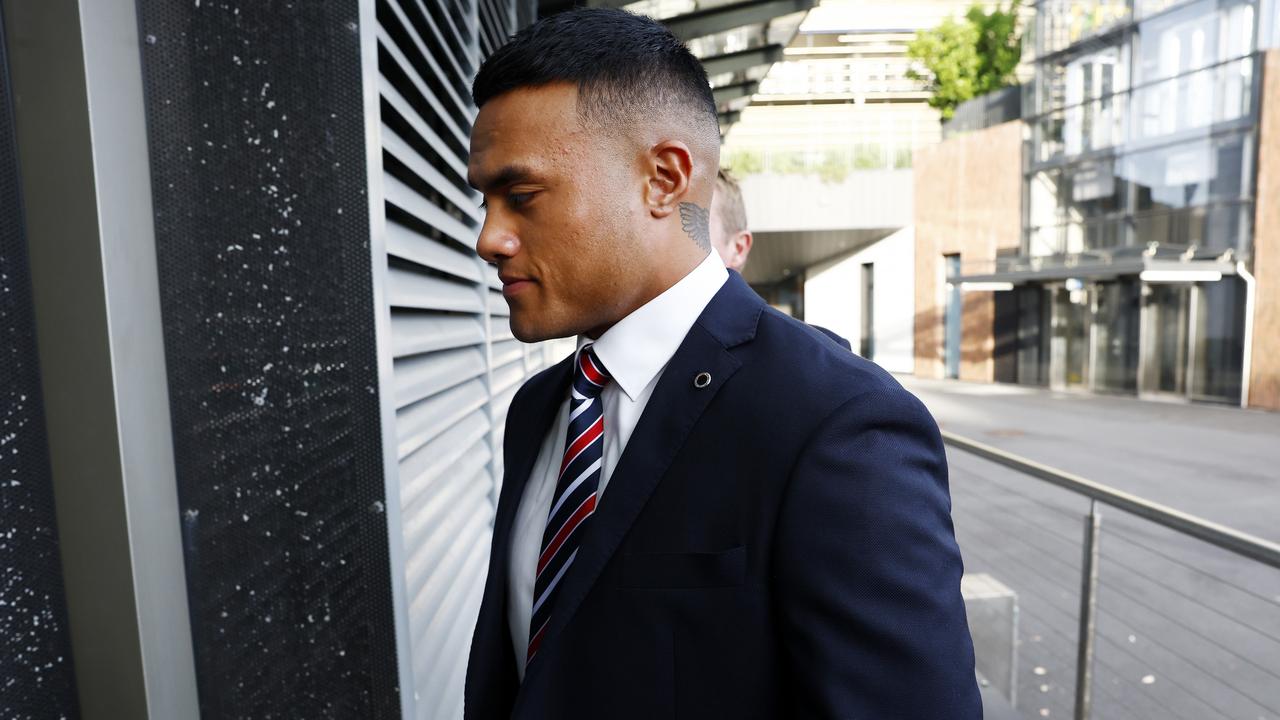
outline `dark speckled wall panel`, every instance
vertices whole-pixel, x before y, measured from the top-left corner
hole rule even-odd
[[[0,20],[0,717],[9,720],[39,720],[78,717],[77,702],[56,527],[49,456],[36,347],[35,328],[19,179],[3,17]]]
[[[391,718],[399,714],[378,398],[356,0],[295,1],[241,0],[139,0],[166,356],[200,706],[205,718]]]

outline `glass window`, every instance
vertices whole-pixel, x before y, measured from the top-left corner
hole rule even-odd
[[[1280,3],[1276,0],[1261,0],[1259,7],[1259,36],[1258,43],[1260,49],[1266,49],[1280,47]]]
[[[1031,228],[1028,236],[1029,254],[1033,257],[1038,257],[1063,253],[1066,246],[1063,227],[1057,224]]]
[[[1065,171],[1060,194],[1060,201],[1067,219],[1073,221],[1091,219],[1113,214],[1123,211],[1127,185],[1123,179],[1116,177],[1112,160],[1080,163]]]
[[[1153,243],[1183,248],[1196,247],[1224,250],[1230,247],[1242,252],[1249,242],[1251,202],[1241,201],[1209,206],[1150,211],[1136,215],[1134,219],[1134,228],[1137,245]]]
[[[1130,137],[1134,142],[1141,143],[1208,128],[1215,124],[1236,121],[1252,114],[1252,93],[1255,59],[1249,57],[1151,84],[1134,91],[1132,98],[1133,111],[1130,120]]]
[[[1128,49],[1110,47],[1101,51],[1076,57],[1065,63],[1063,98],[1066,107],[1063,131],[1064,152],[1068,157],[1096,149],[1111,147],[1123,140],[1124,96],[1113,95],[1128,88]]]
[[[1245,56],[1253,51],[1253,4],[1244,2],[1223,3],[1218,0],[1202,0],[1139,24],[1136,71],[1139,82],[1146,83],[1191,72],[1228,60]]]
[[[1062,156],[1064,152],[1064,143],[1063,138],[1065,113],[1059,110],[1036,121],[1035,125],[1034,140],[1036,148],[1036,159],[1040,162],[1045,162]]]
[[[1203,205],[1211,202],[1236,200],[1247,196],[1250,191],[1248,178],[1252,136],[1248,133],[1214,139],[1205,139],[1128,155],[1119,162],[1118,175],[1136,186],[1137,210],[1169,209]]]
[[[1036,6],[1036,30],[1035,37],[1037,56],[1041,56],[1067,47],[1087,37],[1096,35],[1129,18],[1129,3],[1125,0],[1045,0]]]
[[[1031,176],[1029,188],[1029,222],[1031,226],[1045,226],[1058,224],[1061,220],[1061,213],[1059,207],[1061,176],[1061,170],[1047,170],[1038,172]]]

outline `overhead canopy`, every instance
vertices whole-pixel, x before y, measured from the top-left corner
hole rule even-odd
[[[867,247],[895,232],[897,228],[857,229],[770,232],[753,233],[753,244],[743,276],[752,285],[771,285],[802,273],[806,268],[851,254]]]
[[[643,0],[636,2],[621,0],[541,0],[538,14],[545,16],[579,6],[621,8],[660,20],[689,45],[694,54],[703,62],[713,89],[723,134],[738,119],[740,111],[748,104],[772,65],[782,58],[784,49],[791,41],[815,0]]]
[[[1069,254],[1031,257],[1021,256],[1001,257],[996,260],[962,264],[960,275],[947,278],[950,283],[1006,283],[1015,284],[1058,281],[1074,278],[1085,280],[1104,280],[1147,273],[1182,274],[1198,272],[1217,272],[1224,276],[1236,275],[1235,257],[1231,252],[1163,246],[1149,248],[1126,247]]]

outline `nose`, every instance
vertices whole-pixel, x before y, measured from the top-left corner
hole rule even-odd
[[[497,264],[502,260],[512,258],[519,250],[520,243],[517,236],[513,229],[503,222],[499,213],[490,211],[486,215],[477,242],[477,252],[488,263]]]

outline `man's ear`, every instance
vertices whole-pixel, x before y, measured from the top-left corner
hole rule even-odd
[[[753,234],[748,230],[743,230],[734,239],[734,247],[737,253],[741,258],[744,264],[752,247],[753,241]]]
[[[645,203],[654,219],[667,217],[677,209],[680,203],[686,200],[691,184],[693,169],[693,160],[691,151],[685,143],[675,140],[667,140],[652,146],[647,152],[645,158],[645,168],[647,172]]]

